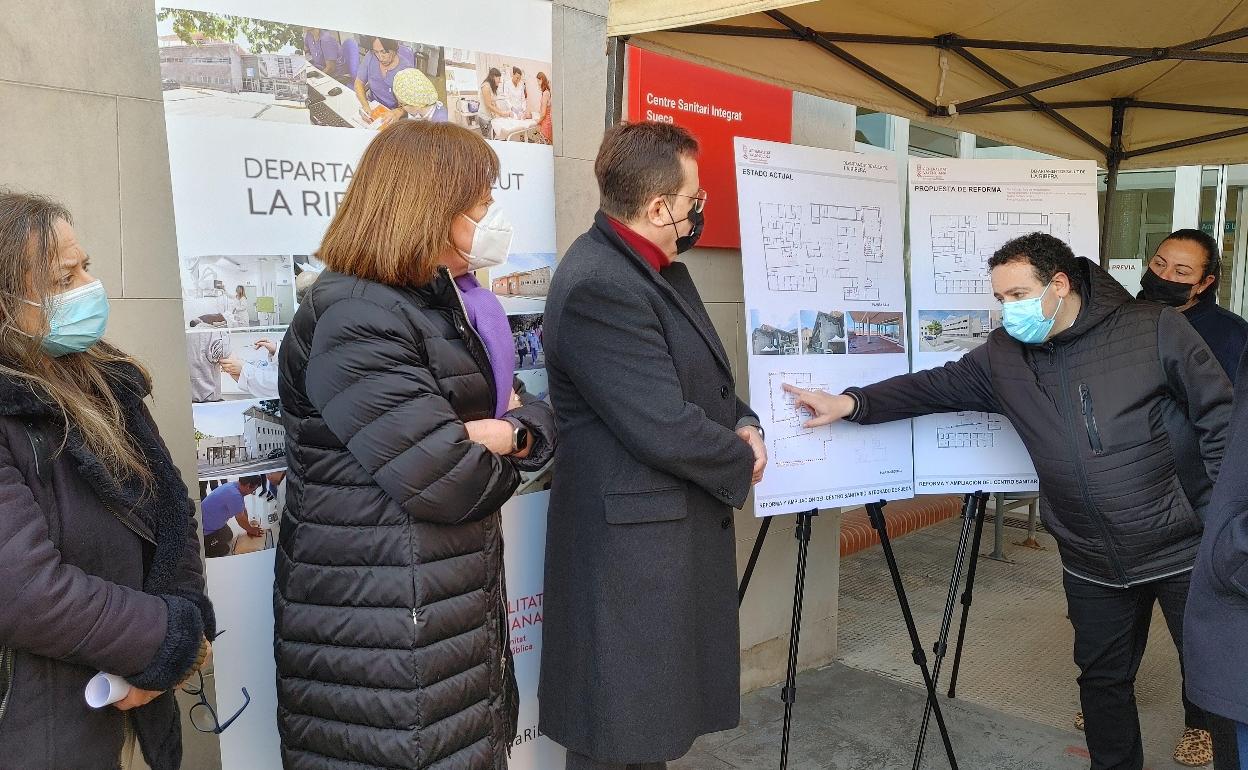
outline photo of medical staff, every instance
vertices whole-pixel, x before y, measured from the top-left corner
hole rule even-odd
[[[192,406],[197,458],[197,474],[199,478],[217,478],[233,475],[263,474],[284,468],[286,464],[285,447],[285,430],[283,426],[279,400],[232,401],[212,404],[196,404]]]
[[[202,529],[206,557],[213,558],[250,553],[276,547],[286,492],[286,470],[275,470],[267,473],[199,480]]]
[[[526,314],[524,315],[509,315],[508,319],[511,327],[516,354],[516,371],[544,367],[545,363],[542,335],[543,331],[543,314]]]
[[[283,334],[262,333],[231,334],[228,349],[218,362],[221,380],[222,400],[235,400],[261,398],[278,398],[277,382],[278,378],[278,350]]]
[[[453,48],[447,50],[446,83],[452,121],[479,132],[488,139],[546,144],[553,144],[553,125],[551,107],[553,100],[550,63],[502,55]]]
[[[162,86],[167,115],[242,118],[282,123],[352,128],[377,129],[403,118],[448,121],[445,64],[442,47],[400,40],[373,32],[365,33],[297,26],[259,19],[176,9],[163,9],[157,12]]]
[[[269,398],[277,398],[277,352],[283,335],[282,331],[265,332],[231,333],[223,329],[198,327],[186,334],[186,345],[192,400],[194,404]]]
[[[296,308],[293,266],[293,257],[288,255],[262,256],[184,256],[181,261],[181,276],[184,316],[189,329],[205,327],[224,329],[270,328],[289,324]]]
[[[357,69],[353,86],[361,120],[368,126],[383,127],[395,121],[410,118],[447,122],[445,64],[442,47],[404,42],[374,34],[356,35],[363,56]]]

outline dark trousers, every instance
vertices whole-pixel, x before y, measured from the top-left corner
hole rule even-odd
[[[566,770],[666,770],[666,762],[630,764],[623,764],[602,762],[568,750],[567,755]]]
[[[1183,617],[1191,573],[1185,574],[1125,589],[1101,586],[1064,573],[1064,583],[1070,619],[1075,631],[1074,660],[1081,672],[1078,680],[1092,770],[1142,770],[1143,751],[1134,690],[1135,679],[1145,651],[1154,602],[1159,603],[1181,660]],[[1206,729],[1206,714],[1183,697],[1186,726]]]
[[[1213,738],[1214,760],[1214,770],[1248,770],[1248,726],[1210,713],[1209,718],[1210,730]]]

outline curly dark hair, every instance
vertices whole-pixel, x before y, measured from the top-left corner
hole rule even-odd
[[[1015,262],[1026,262],[1030,264],[1041,283],[1047,285],[1059,272],[1066,275],[1076,293],[1081,293],[1081,274],[1076,256],[1068,245],[1060,239],[1046,233],[1036,232],[1009,240],[995,252],[988,262],[989,269]]]

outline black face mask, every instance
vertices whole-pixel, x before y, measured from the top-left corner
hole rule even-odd
[[[691,209],[687,217],[692,226],[688,235],[678,237],[676,244],[677,253],[680,254],[686,252],[695,246],[703,231],[705,222],[704,213],[695,211]]]
[[[705,222],[704,213],[691,208],[685,219],[674,221],[670,224],[677,230],[676,250],[677,254],[685,253],[694,247],[703,231]],[[691,230],[687,235],[681,236],[677,225],[686,221],[691,222]],[[670,208],[668,207],[669,216],[675,217]]]
[[[1181,283],[1164,279],[1149,268],[1146,268],[1141,280],[1142,291],[1140,296],[1144,299],[1177,308],[1187,304],[1191,299],[1193,284]]]

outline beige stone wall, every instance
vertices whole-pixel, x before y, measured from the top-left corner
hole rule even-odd
[[[599,202],[592,166],[604,128],[607,81],[606,52],[606,0],[554,0],[554,104],[557,240],[560,255],[589,225]],[[796,556],[793,516],[783,516],[773,523],[741,613],[742,687],[747,691],[782,680],[786,664]],[[811,544],[800,663],[803,668],[829,663],[836,653],[840,512],[834,509],[817,518]],[[741,396],[747,397],[746,346],[740,251],[716,249],[696,249],[682,257],[689,266],[712,319],[727,348]],[[836,149],[853,149],[854,108],[803,94],[794,94],[794,143]],[[736,514],[739,571],[744,569],[760,524],[747,509]],[[712,202],[707,216],[716,216]]]
[[[96,0],[53,11],[47,4],[5,0],[0,3],[0,133],[5,143],[0,159],[0,186],[51,195],[67,205],[75,217],[78,235],[92,259],[93,271],[106,285],[112,307],[107,337],[148,364],[155,378],[154,412],[174,456],[194,491],[195,460],[170,181],[152,2],[143,0]]]

